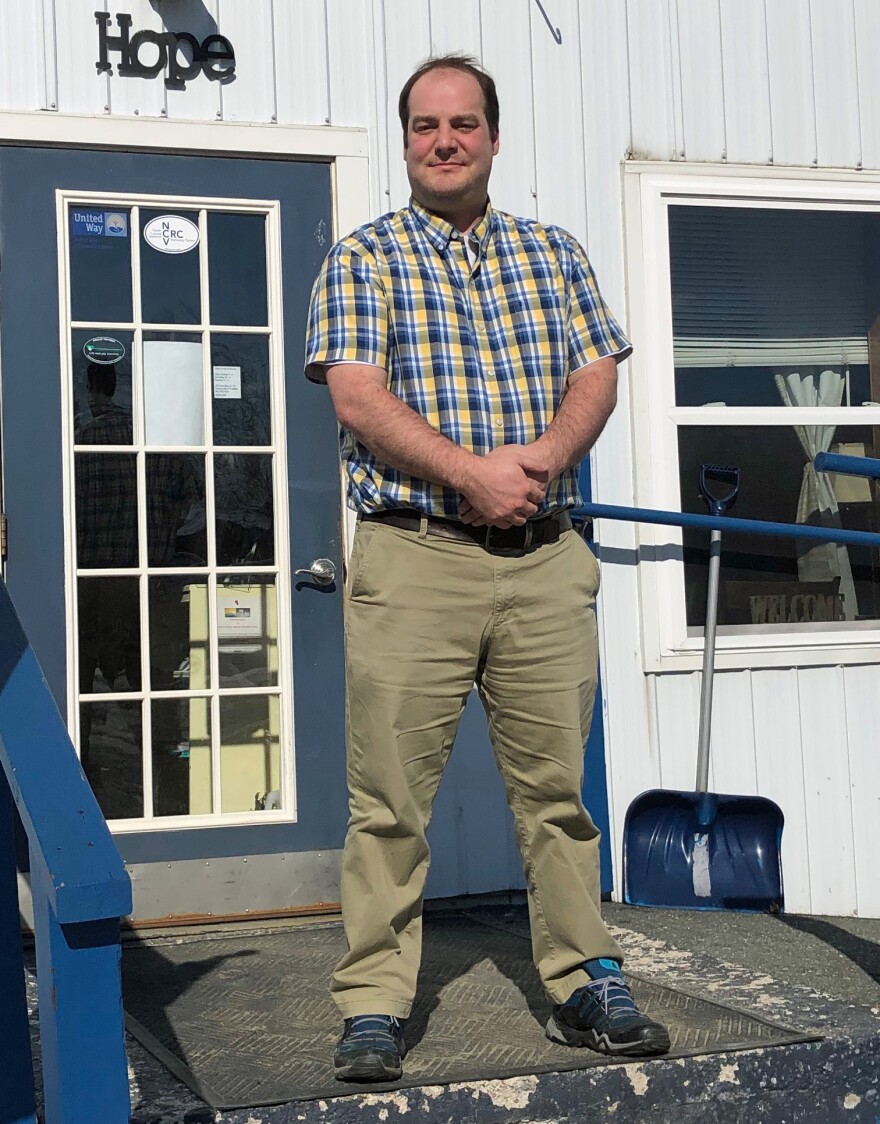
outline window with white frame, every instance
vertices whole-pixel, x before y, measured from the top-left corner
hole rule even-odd
[[[634,171],[629,178],[628,215],[637,231],[629,266],[636,334],[634,432],[639,506],[706,513],[697,487],[701,463],[738,466],[742,478],[734,515],[745,518],[874,532],[880,530],[880,495],[875,481],[814,471],[812,460],[821,451],[880,457],[880,184],[735,175],[706,176]],[[736,533],[723,537],[719,617],[719,650],[749,653],[833,646],[857,649],[876,643],[880,608],[880,552],[876,548]],[[676,543],[645,576],[648,647],[661,662],[701,647],[707,588],[708,532],[686,529],[681,534],[641,528],[641,542]]]
[[[69,594],[74,735],[83,766],[103,811],[116,828],[175,826],[291,818],[293,765],[280,751],[289,742],[290,716],[285,487],[285,455],[278,282],[268,265],[277,255],[278,215],[274,202],[61,195],[62,368],[67,440],[66,474],[68,558],[76,579]]]

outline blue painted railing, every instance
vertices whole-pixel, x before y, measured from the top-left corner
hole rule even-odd
[[[772,521],[736,518],[725,515],[707,515],[652,509],[590,503],[585,503],[572,512],[575,518],[604,518],[632,522],[720,530],[726,533],[742,533],[807,539],[845,544],[880,547],[880,534],[807,524],[793,524]],[[814,466],[817,471],[833,472],[880,479],[880,459],[846,456],[821,452],[815,457]]]
[[[129,1119],[130,1105],[121,997],[119,919],[132,910],[131,884],[35,656],[15,612],[4,582],[0,580],[0,1033],[0,1124],[36,1124],[36,1115],[17,886],[13,817],[16,808],[28,841],[35,930],[45,1124],[125,1124]]]

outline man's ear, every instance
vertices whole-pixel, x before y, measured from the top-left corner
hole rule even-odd
[[[500,145],[500,133],[496,132],[493,142],[492,147],[493,156],[498,154],[499,149]]]

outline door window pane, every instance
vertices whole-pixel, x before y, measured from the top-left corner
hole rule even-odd
[[[201,322],[199,252],[198,243],[191,244],[191,237],[186,238],[185,243],[189,248],[180,253],[173,236],[177,233],[173,219],[179,216],[198,230],[199,212],[177,211],[171,216],[167,211],[141,209],[140,213],[141,233],[141,285],[142,319],[148,323],[175,324],[193,324]],[[143,233],[147,227],[149,236],[145,238]],[[186,234],[192,234],[187,225]]]
[[[172,815],[207,814],[212,811],[212,784],[210,710],[210,698],[182,698],[178,699],[155,699],[152,703],[152,757],[154,814],[158,816]]]
[[[131,355],[133,332],[108,329],[77,329],[71,333],[72,355],[72,381],[74,420],[74,440],[76,444],[101,445],[131,445],[133,440],[132,413],[132,378]]]
[[[208,621],[208,589],[206,581],[175,575],[149,578],[149,633],[151,686],[155,690],[200,690],[210,687],[210,663]]]
[[[106,819],[127,819],[143,817],[142,719],[140,702],[102,702],[85,702],[80,705],[80,756],[82,766]]]
[[[170,446],[198,446],[204,444],[204,409],[201,335],[178,333],[144,333],[143,364],[145,438],[147,445]]]
[[[149,566],[201,566],[207,564],[207,545],[205,515],[205,459],[203,455],[164,453],[147,453],[146,458],[148,560]]]
[[[141,689],[141,669],[139,580],[135,577],[97,577],[78,579],[79,690],[84,694],[118,691],[137,691]]]
[[[220,698],[220,726],[221,796],[223,812],[237,812],[267,810],[280,807],[280,709],[278,696],[228,696]]]
[[[277,616],[276,586],[274,576],[258,575],[246,577],[218,576],[217,595],[217,623],[219,650],[219,683],[220,687],[237,688],[278,685]]]
[[[715,405],[744,406],[859,406],[880,400],[880,371],[870,372],[868,339],[880,302],[876,263],[880,249],[880,215],[866,213],[675,205],[669,207],[669,227],[676,403],[680,406]]]
[[[221,325],[266,326],[268,322],[265,219],[263,215],[217,212],[209,212],[207,220],[208,236],[210,312],[211,323]]]
[[[229,333],[212,333],[211,352],[213,387],[213,432],[215,445],[267,445],[271,443],[269,360],[269,338],[261,335],[236,335]]]
[[[103,322],[130,322],[132,318],[131,251],[130,236],[130,209],[107,210],[103,205],[93,207],[78,204],[70,206],[68,211],[70,272],[71,312],[73,320]]]
[[[215,483],[217,562],[219,566],[269,565],[274,563],[274,540],[272,474],[272,457],[268,455],[229,453],[214,455]]]
[[[682,511],[707,513],[697,489],[701,463],[723,463],[740,467],[741,481],[736,507],[731,514],[736,517],[878,532],[878,482],[830,473],[817,473],[811,468],[813,455],[822,449],[862,456],[875,456],[871,427],[797,426],[713,427],[689,426],[679,429],[679,446]],[[821,631],[880,618],[880,551],[870,546],[847,546],[813,540],[722,533],[719,626],[735,626],[735,631]],[[700,633],[705,618],[708,563],[708,532],[683,529],[687,622],[691,632]]]
[[[76,453],[75,458],[75,490],[77,545],[77,563],[80,568],[132,567],[138,565],[137,496],[136,458],[134,454],[108,453]]]

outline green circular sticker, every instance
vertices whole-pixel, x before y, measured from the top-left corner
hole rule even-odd
[[[102,365],[112,365],[124,358],[126,353],[124,345],[118,340],[112,337],[99,336],[88,339],[83,348],[83,353],[89,361]]]

